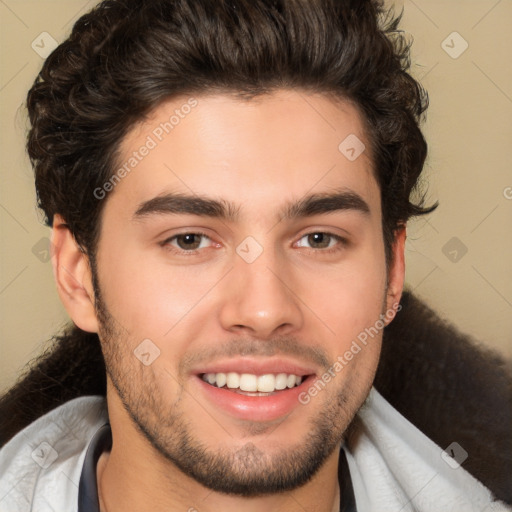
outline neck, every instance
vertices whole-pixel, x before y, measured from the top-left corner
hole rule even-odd
[[[245,512],[295,512],[299,510],[313,510],[317,512],[339,512],[340,494],[337,479],[326,478],[318,472],[318,477],[299,489],[275,495],[247,498],[220,494],[197,484],[192,486],[185,475],[183,480],[176,478],[174,484],[162,486],[162,482],[155,482],[155,474],[141,476],[133,466],[129,467],[130,471],[122,471],[116,463],[113,452],[98,464],[98,484],[100,499],[100,512],[116,512],[130,510],[161,512],[183,511],[192,512],[237,512],[241,510]],[[329,476],[337,474],[329,467]],[[167,482],[170,478],[165,476]]]

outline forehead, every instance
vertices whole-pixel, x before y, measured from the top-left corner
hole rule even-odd
[[[124,169],[123,178],[117,181],[108,201],[120,208],[135,208],[141,202],[165,193],[199,194],[246,206],[259,204],[269,210],[287,201],[296,200],[308,193],[320,193],[345,188],[362,196],[370,203],[380,203],[378,187],[374,177],[367,139],[359,112],[351,103],[301,91],[282,90],[249,100],[242,100],[227,94],[183,96],[162,103],[143,121],[134,126],[121,145],[116,169]]]

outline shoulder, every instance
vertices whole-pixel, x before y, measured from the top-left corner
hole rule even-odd
[[[512,421],[512,376],[510,362],[486,348],[483,344],[457,329],[412,293],[405,292],[401,301],[402,309],[384,332],[381,360],[374,384],[382,396],[398,411],[438,446],[445,448],[455,441],[469,454],[464,463],[464,468],[493,492],[498,499],[512,504],[512,488],[509,476],[512,472],[512,437],[509,432]]]
[[[373,388],[351,428],[345,447],[357,504],[363,510],[396,510],[424,512],[435,512],[439,510],[490,510],[501,511],[512,510],[503,503],[496,502],[490,490],[462,467],[468,458],[468,453],[457,443],[441,448],[411,423]]]
[[[0,450],[0,509],[15,512],[25,510],[76,510],[79,479],[87,447],[94,434],[108,419],[105,398],[96,396],[89,396],[74,399],[47,413],[21,431]]]

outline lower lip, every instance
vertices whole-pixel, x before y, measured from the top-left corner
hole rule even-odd
[[[291,413],[295,407],[300,407],[299,396],[303,389],[306,389],[310,380],[314,376],[309,376],[298,386],[279,391],[267,396],[249,396],[240,394],[226,389],[213,386],[204,381],[197,375],[196,380],[207,399],[208,400],[232,416],[242,420],[265,422],[275,420],[283,417]]]

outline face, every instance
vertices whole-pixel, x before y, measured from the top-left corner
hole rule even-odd
[[[326,97],[284,90],[245,102],[226,95],[186,97],[166,102],[126,137],[120,149],[119,168],[127,164],[106,199],[96,259],[96,307],[110,384],[110,414],[125,414],[129,423],[124,427],[141,433],[156,452],[203,485],[222,492],[250,495],[283,491],[304,484],[339,447],[343,433],[370,390],[379,356],[383,319],[397,297],[388,290],[402,288],[400,271],[387,272],[382,231],[380,196],[368,149],[355,159],[351,151],[343,153],[338,146],[351,134],[369,147],[357,110],[347,102],[334,102]]]

